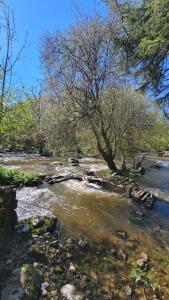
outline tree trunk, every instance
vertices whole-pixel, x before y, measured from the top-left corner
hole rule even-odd
[[[108,140],[106,135],[102,127],[101,134],[104,140],[106,146],[104,149],[101,144],[101,139],[98,134],[92,121],[90,119],[91,127],[96,138],[97,144],[97,148],[99,152],[102,156],[103,158],[106,162],[110,170],[114,172],[117,172],[118,170],[114,161],[115,155],[114,156],[113,151],[110,145],[109,140]]]
[[[44,144],[43,140],[40,140],[39,145],[39,154],[41,154],[42,155],[44,151]]]
[[[109,158],[105,159],[105,160],[110,170],[114,172],[117,172],[118,170],[114,161],[115,160],[110,159],[112,158]]]
[[[122,163],[121,169],[124,173],[125,172],[127,171],[127,167],[125,157],[123,154]]]
[[[141,160],[137,162],[136,167],[137,170],[141,167],[144,159],[145,159],[145,155],[142,155],[144,156],[140,159]]]

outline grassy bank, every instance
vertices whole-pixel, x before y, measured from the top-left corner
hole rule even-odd
[[[12,170],[5,169],[4,167],[0,166],[0,186],[5,185],[13,185],[17,186],[17,187],[22,185],[27,186],[34,186],[38,185],[42,183],[42,176],[38,174],[33,173],[29,174],[23,173],[19,171],[14,169]]]

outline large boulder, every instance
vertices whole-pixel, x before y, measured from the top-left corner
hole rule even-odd
[[[4,187],[0,187],[0,208],[5,208],[7,210],[12,210],[17,208],[16,192],[16,188],[15,188],[12,186],[6,186]]]
[[[10,241],[11,234],[17,224],[17,215],[15,210],[17,207],[16,193],[16,189],[12,186],[7,186],[3,187],[0,187],[0,254],[7,247],[8,241]]]

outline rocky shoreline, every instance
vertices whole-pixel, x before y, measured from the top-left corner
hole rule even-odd
[[[14,187],[1,188],[0,197],[1,212],[0,217],[2,234],[1,235],[0,261],[0,300],[40,300],[44,299],[59,300],[109,300],[113,299],[120,300],[126,299],[147,300],[153,300],[168,299],[168,275],[169,259],[156,255],[156,251],[150,253],[139,247],[139,241],[131,239],[127,232],[119,230],[112,233],[114,236],[114,244],[108,244],[103,241],[93,242],[86,236],[79,235],[76,239],[65,233],[58,219],[53,217],[40,217],[36,216],[29,219],[17,222],[17,216],[15,212],[17,204],[16,195],[16,191]],[[127,175],[118,175],[102,177],[98,177],[93,174],[88,174],[84,176],[71,175],[46,176],[44,174],[41,178],[49,184],[56,184],[62,181],[71,180],[87,180],[92,183],[98,184],[103,188],[118,192],[126,192],[131,193],[131,197],[137,197],[133,201],[140,202],[145,207],[147,202],[138,197],[139,192],[144,197],[143,191],[139,191],[133,179],[129,179]],[[15,218],[8,219],[9,211]],[[138,218],[141,218],[140,213]]]
[[[119,300],[126,299],[148,299],[155,300],[166,299],[167,287],[166,275],[168,264],[166,270],[161,263],[161,270],[159,267],[161,258],[155,258],[143,251],[138,250],[138,240],[131,240],[127,232],[121,230],[112,233],[114,236],[114,243],[107,244],[103,241],[93,242],[86,236],[79,235],[76,239],[65,233],[58,219],[53,217],[40,217],[36,216],[29,219],[18,222],[16,217],[14,222],[2,222],[4,231],[10,229],[11,235],[1,236],[1,243],[5,239],[4,247],[1,247],[0,260],[0,300],[40,300],[44,299],[59,300],[108,300],[115,299]],[[1,188],[1,206],[8,207],[15,211],[17,205],[16,198],[16,190],[12,187]],[[163,277],[163,289],[157,282]],[[155,273],[159,278],[154,278]]]
[[[150,281],[147,274],[151,267],[151,261],[146,253],[140,253],[135,261],[131,257],[137,243],[130,240],[125,232],[117,232],[117,237],[124,241],[125,248],[118,248],[116,244],[112,247],[100,244],[96,245],[91,245],[87,238],[80,236],[75,240],[70,237],[65,236],[61,236],[60,222],[55,218],[41,217],[36,217],[21,222],[15,227],[14,236],[11,240],[7,250],[3,256],[1,254],[0,265],[1,285],[0,287],[2,300],[27,299],[31,300],[42,299],[61,300],[59,299],[75,300],[92,299],[142,299],[143,292],[147,295],[145,299],[168,299],[162,297],[162,293],[154,283]],[[94,258],[95,261],[89,264]]]

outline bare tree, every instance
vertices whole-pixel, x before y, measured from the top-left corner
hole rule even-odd
[[[15,20],[13,11],[8,8],[3,8],[2,10],[1,25],[0,23],[1,31],[1,36],[3,37],[4,43],[3,41],[3,46],[1,46],[0,57],[0,111],[2,112],[4,109],[5,104],[5,100],[11,89],[13,74],[14,68],[17,63],[19,60],[23,51],[26,46],[26,43],[27,35],[25,36],[25,40],[22,47],[15,53],[15,49],[14,49],[16,37]]]
[[[68,109],[70,118],[75,125],[82,120],[87,122],[94,134],[99,152],[107,163],[108,167],[113,171],[118,171],[114,161],[119,141],[126,133],[129,124],[138,116],[139,105],[135,106],[131,109],[134,102],[127,93],[119,91],[123,84],[122,59],[122,53],[117,51],[115,42],[116,32],[116,22],[112,25],[103,22],[100,18],[96,17],[95,19],[86,19],[79,23],[64,34],[58,33],[54,35],[47,34],[44,38],[41,56],[46,78],[48,89],[47,91],[58,105],[65,105]]]

